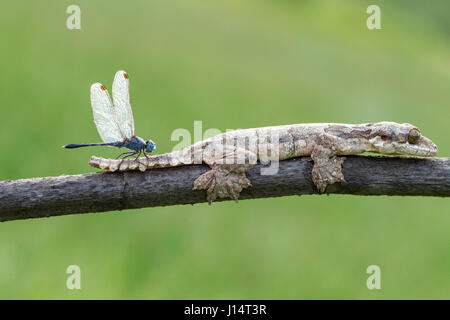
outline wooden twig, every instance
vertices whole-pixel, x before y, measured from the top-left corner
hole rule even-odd
[[[190,165],[181,167],[154,169],[144,172],[124,172],[110,173],[106,172],[76,175],[64,175],[56,177],[35,178],[18,180],[0,181],[0,221],[46,217],[79,213],[100,212],[147,207],[198,203],[206,201],[205,192],[192,190],[194,180],[210,168],[205,165]],[[377,157],[357,156],[348,156],[342,169],[347,182],[328,186],[327,193],[362,195],[443,196],[450,196],[450,158]],[[312,160],[308,157],[281,161],[277,175],[260,175],[261,164],[257,165],[246,174],[252,183],[252,187],[243,190],[239,199],[249,199],[318,193],[311,180]]]

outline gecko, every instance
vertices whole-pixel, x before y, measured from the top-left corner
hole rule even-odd
[[[410,155],[427,157],[434,156],[437,152],[437,147],[431,140],[422,135],[418,127],[408,123],[385,122],[357,124],[319,123],[286,125],[229,131],[195,143],[181,150],[137,159],[108,159],[92,156],[89,162],[89,166],[110,171],[145,170],[149,169],[206,163],[211,169],[195,179],[193,186],[193,190],[206,190],[206,198],[209,204],[218,198],[230,198],[237,201],[242,190],[252,185],[245,173],[258,162],[266,163],[299,157],[310,156],[313,162],[312,179],[319,193],[324,193],[328,185],[346,181],[341,169],[347,155],[353,155],[369,152],[387,155]]]

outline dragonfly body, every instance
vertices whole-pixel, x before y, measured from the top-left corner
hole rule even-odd
[[[120,148],[124,147],[133,151],[125,152],[119,155],[126,157],[137,155],[136,159],[143,153],[147,158],[147,153],[152,152],[156,147],[155,143],[151,140],[144,141],[144,139],[134,135],[134,121],[131,108],[129,94],[129,75],[124,71],[118,71],[115,76],[112,89],[113,103],[110,98],[107,89],[101,83],[96,83],[91,86],[91,103],[93,111],[94,119],[97,129],[104,143],[73,144],[69,144],[62,147],[68,149],[91,146],[111,146]]]
[[[138,151],[147,149],[146,148],[146,143],[142,138],[135,136],[134,136],[130,139],[126,139],[126,140],[122,142],[122,146],[128,148],[128,149]]]
[[[108,143],[99,143],[77,144],[68,144],[63,147],[68,149],[75,148],[91,146],[110,146],[119,148],[123,147],[134,151],[131,152],[124,152],[118,156],[124,156],[124,158],[136,155],[140,156],[141,152],[145,155],[152,152],[156,147],[153,141],[149,140],[145,142],[141,137],[134,136],[129,139],[127,138],[123,141],[119,141]]]

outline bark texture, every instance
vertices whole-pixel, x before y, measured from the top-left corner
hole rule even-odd
[[[143,172],[108,172],[15,180],[0,181],[0,221],[46,217],[70,214],[111,211],[147,207],[187,204],[206,202],[205,191],[192,190],[195,179],[210,169],[207,165],[188,165],[179,167],[154,169]],[[450,158],[377,157],[371,156],[347,156],[343,166],[343,170],[345,181],[328,186],[325,193],[363,195],[441,196],[446,197],[450,196]],[[312,181],[312,173],[313,161],[308,157],[280,161],[278,173],[274,175],[260,175],[261,163],[248,171],[247,176],[253,186],[242,190],[239,200],[307,194],[319,194]]]

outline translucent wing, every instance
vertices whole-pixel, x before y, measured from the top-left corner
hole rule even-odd
[[[129,78],[128,74],[124,71],[118,71],[115,75],[112,88],[112,93],[115,110],[118,124],[121,131],[124,136],[129,138],[134,135],[134,121],[131,107],[130,103],[129,86]]]
[[[91,86],[91,104],[93,112],[94,121],[96,125],[98,131],[101,137],[104,142],[109,142],[122,141],[124,137],[117,123],[116,115],[109,94],[107,90],[101,83],[96,83]]]

